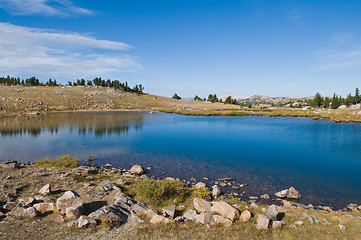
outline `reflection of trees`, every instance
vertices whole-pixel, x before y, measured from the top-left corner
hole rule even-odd
[[[116,135],[127,134],[130,129],[138,130],[142,128],[142,124],[144,117],[143,113],[116,112],[111,113],[62,113],[50,114],[46,116],[19,117],[13,118],[3,118],[0,122],[0,134],[3,136],[9,136],[26,135],[37,136],[46,131],[52,134],[57,134],[60,128],[68,128],[70,132],[77,131],[79,135],[91,134],[92,133],[96,136],[100,137],[100,136],[116,134]]]

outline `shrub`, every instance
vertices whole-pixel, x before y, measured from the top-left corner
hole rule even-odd
[[[136,185],[134,190],[135,192],[135,197],[147,204],[149,204],[160,207],[162,206],[169,205],[173,203],[176,198],[178,202],[183,202],[191,195],[191,191],[185,183],[179,181],[173,180],[157,180],[145,178],[140,180]]]
[[[47,157],[42,160],[36,160],[36,165],[42,167],[57,167],[74,168],[78,166],[80,161],[76,158],[72,158],[68,155],[58,157],[56,160],[53,160],[48,157]]]
[[[210,191],[204,188],[198,188],[192,187],[192,197],[195,198],[201,198],[206,200],[210,200]]]

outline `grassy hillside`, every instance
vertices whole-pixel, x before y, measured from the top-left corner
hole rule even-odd
[[[0,116],[9,116],[23,114],[29,114],[64,111],[129,111],[133,110],[146,111],[158,111],[182,114],[187,115],[214,115],[237,116],[251,115],[262,116],[281,116],[306,117],[316,119],[327,119],[336,122],[361,122],[361,109],[326,109],[318,108],[305,110],[294,108],[267,108],[255,107],[251,108],[228,104],[199,101],[193,101],[179,100],[148,94],[139,94],[117,91],[112,88],[81,86],[35,87],[31,86],[0,86]]]
[[[108,88],[100,87],[77,86],[77,87],[68,86],[50,87],[0,86],[0,115],[4,116],[28,113],[66,111],[90,111],[133,110],[156,111],[212,111],[221,111],[238,110],[240,106],[226,105],[219,103],[212,103],[178,100],[147,94],[138,95],[134,93],[123,92]]]

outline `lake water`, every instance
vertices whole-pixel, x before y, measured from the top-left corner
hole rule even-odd
[[[233,177],[237,183],[249,183],[240,191],[245,191],[243,200],[250,195],[269,194],[293,186],[304,196],[299,202],[317,204],[323,203],[340,209],[351,202],[361,204],[361,124],[351,123],[335,123],[298,118],[245,116],[241,117],[222,117],[184,116],[164,113],[113,112],[109,113],[62,113],[26,118],[0,118],[0,160],[33,161],[46,156],[54,158],[67,153],[84,161],[90,155],[99,159],[95,163],[102,164],[109,163],[113,165],[129,168],[134,164],[152,168],[148,175],[159,177],[170,176],[188,180],[193,177],[199,180],[206,176],[213,181],[221,177]],[[226,192],[232,188],[225,188]]]

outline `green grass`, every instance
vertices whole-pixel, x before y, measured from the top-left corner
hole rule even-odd
[[[59,156],[56,160],[52,160],[51,158],[47,157],[42,160],[36,160],[36,165],[39,167],[51,167],[70,168],[74,168],[78,166],[79,166],[79,159],[75,158],[71,158],[69,155]]]
[[[144,178],[146,179],[141,179],[135,183],[133,188],[131,191],[135,198],[145,203],[157,208],[173,204],[176,202],[177,204],[182,203],[190,202],[193,198],[197,197],[209,200],[210,199],[209,190],[203,189],[192,188],[188,187],[186,183],[180,181],[174,180],[159,180]]]

